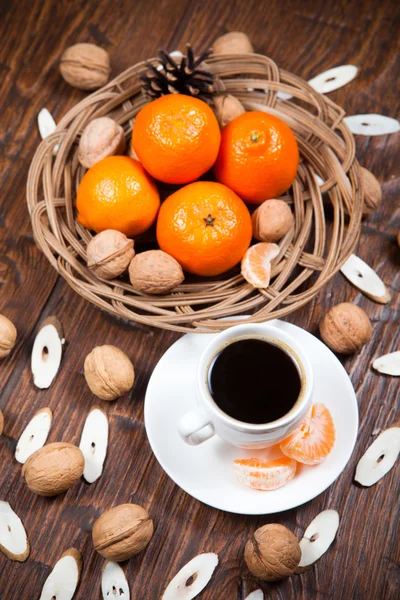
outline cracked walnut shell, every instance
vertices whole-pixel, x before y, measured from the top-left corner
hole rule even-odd
[[[108,401],[115,400],[127,392],[132,388],[134,381],[134,368],[132,363],[126,354],[117,347],[110,345],[102,345],[94,348],[86,357],[84,365],[84,372],[87,384],[94,395],[104,400]]]
[[[49,443],[32,454],[27,460],[23,466],[22,471],[22,476],[29,489],[33,492],[41,496],[54,496],[67,490],[79,480],[83,473],[85,460],[81,451],[78,447],[71,444],[63,442]]]
[[[321,336],[326,345],[334,351],[343,354],[350,354],[360,350],[370,339],[372,335],[372,328],[370,320],[364,311],[355,304],[344,302],[333,307],[325,314],[320,323],[319,326]]]
[[[279,524],[268,524],[255,531],[254,535],[250,538],[245,547],[244,557],[248,567],[252,574],[262,581],[276,581],[291,576],[294,572],[300,561],[301,557],[301,550],[296,538],[290,530]]]
[[[148,544],[152,537],[154,528],[152,520],[145,509],[138,505],[132,504],[122,504],[111,509],[101,515],[94,524],[92,532],[93,545],[96,551],[105,558],[113,561],[120,562],[128,559],[142,551]]]

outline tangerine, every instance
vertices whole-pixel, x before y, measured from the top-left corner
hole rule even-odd
[[[111,156],[100,161],[90,168],[83,177],[78,188],[76,205],[78,212],[78,219],[81,224],[98,233],[107,229],[117,230],[131,237],[139,235],[149,228],[155,220],[160,204],[159,194],[156,185],[139,162],[131,158],[123,156]]]
[[[276,116],[259,111],[250,111],[239,116],[232,120],[222,131],[220,148],[217,160],[214,166],[214,172],[217,180],[231,188],[246,202],[258,204],[267,199],[278,197],[290,187],[296,175],[299,161],[299,152],[295,136],[287,124]]]
[[[219,183],[202,181],[190,184],[180,189],[167,198],[161,206],[157,222],[157,238],[160,248],[175,258],[187,272],[205,276],[218,275],[228,270],[238,263],[249,246],[252,238],[252,226],[250,214],[245,204],[232,190]]]
[[[132,136],[132,146],[143,166],[154,178],[166,183],[181,184],[192,182],[202,175],[213,166],[218,154],[221,136],[218,122],[212,110],[206,103],[199,99],[180,94],[171,94],[163,96],[145,105],[136,116]]]

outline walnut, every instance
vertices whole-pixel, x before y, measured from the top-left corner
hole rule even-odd
[[[93,545],[96,551],[105,558],[114,561],[120,562],[128,559],[142,551],[148,544],[152,537],[154,528],[152,520],[145,509],[138,505],[132,504],[122,504],[111,509],[101,515],[94,524],[92,532]]]
[[[101,160],[110,156],[123,154],[125,149],[125,136],[123,128],[112,119],[108,117],[102,117],[93,120],[86,126],[81,136],[78,151],[78,158],[80,162],[85,168],[89,168]]]
[[[285,527],[279,524],[268,524],[256,530],[245,546],[244,556],[248,567],[252,574],[264,581],[276,581],[291,576],[294,572],[301,559],[301,552],[300,547],[293,533]]]
[[[212,50],[214,54],[240,54],[253,53],[254,51],[251,43],[249,38],[245,33],[241,32],[233,31],[221,36],[215,41],[213,45]]]
[[[62,55],[60,61],[60,73],[67,83],[79,89],[86,90],[92,90],[97,89],[105,85],[108,81],[111,69],[109,55],[105,50],[93,44],[87,43],[79,43],[66,49]]]
[[[108,280],[116,278],[126,270],[135,254],[134,249],[134,242],[121,232],[114,230],[105,230],[94,237],[89,243],[87,247],[87,263],[89,268],[98,276]]]
[[[330,309],[323,317],[319,325],[320,333],[323,340],[333,351],[343,354],[350,354],[360,350],[370,339],[372,335],[372,328],[370,320],[364,311],[359,307],[351,303],[344,302],[337,305]]]
[[[126,393],[132,388],[134,381],[134,368],[131,361],[125,353],[115,346],[109,345],[102,345],[94,348],[87,356],[84,363],[84,374],[88,385],[93,394],[102,399],[108,401],[114,400]]]
[[[4,358],[10,353],[13,348],[15,344],[17,335],[17,331],[14,325],[8,318],[3,315],[0,315],[0,358]]]
[[[382,192],[381,187],[379,182],[373,174],[368,170],[362,167],[360,169],[361,179],[364,190],[364,200],[363,215],[366,216],[372,213],[379,205],[382,199]]]
[[[293,213],[287,203],[282,200],[276,199],[271,199],[262,203],[255,211],[252,216],[253,231],[253,235],[257,240],[265,242],[275,242],[281,239],[290,230],[293,225],[294,221]]]
[[[219,96],[214,99],[214,111],[215,113],[221,128],[225,127],[226,125],[238,116],[244,113],[245,109],[241,102],[233,95],[227,94],[229,95]]]
[[[170,255],[160,250],[151,250],[136,255],[131,262],[129,269],[129,275],[131,283],[136,290],[146,294],[164,294],[168,293],[184,281],[183,271],[179,263]]]
[[[32,454],[27,460],[23,466],[22,471],[22,475],[29,489],[33,492],[41,496],[54,496],[68,490],[82,476],[85,462],[81,450],[77,447],[68,443],[61,442],[47,444]]]

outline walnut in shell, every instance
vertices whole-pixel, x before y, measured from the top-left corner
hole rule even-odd
[[[246,544],[244,556],[248,567],[252,574],[262,581],[276,581],[291,576],[294,572],[301,559],[301,552],[300,547],[293,533],[285,527],[279,524],[268,524],[256,530],[256,531]]]
[[[78,158],[81,164],[88,169],[101,160],[107,157],[115,155],[123,154],[125,149],[125,136],[123,128],[112,119],[108,117],[102,117],[93,120],[86,126],[81,136],[78,149]]]
[[[98,276],[108,280],[116,278],[126,270],[135,254],[134,249],[134,242],[121,232],[114,230],[104,230],[93,238],[89,243],[87,247],[87,263],[89,268]]]
[[[136,255],[131,262],[129,269],[129,276],[131,283],[135,289],[145,294],[165,294],[170,292],[185,280],[182,268],[178,262],[171,256],[161,250],[151,250]]]
[[[351,303],[344,302],[337,305],[330,309],[323,317],[319,325],[320,333],[323,340],[333,351],[343,354],[350,354],[360,350],[370,339],[372,335],[372,328],[370,320],[364,311],[359,307]]]
[[[242,32],[234,31],[235,32],[230,32],[219,37],[214,43],[212,48],[213,54],[240,54],[253,53],[254,51],[250,40],[246,34]]]
[[[244,113],[245,109],[241,102],[234,96],[230,94],[222,96],[219,96],[214,99],[214,111],[215,113],[221,128],[225,127],[226,125],[238,116]]]
[[[81,450],[77,447],[71,444],[63,442],[57,442],[46,445],[35,452],[29,457],[23,466],[22,471],[22,475],[25,482],[31,491],[41,496],[54,496],[64,492],[77,482],[83,473],[85,461]]]
[[[360,170],[361,180],[363,185],[364,191],[364,201],[363,214],[368,215],[374,211],[379,205],[382,199],[382,192],[381,187],[379,182],[373,174],[368,170],[361,166]]]
[[[95,550],[105,558],[118,562],[126,560],[139,553],[147,546],[153,535],[153,523],[146,510],[139,505],[131,504],[122,504],[111,509],[101,515],[94,524],[92,532],[93,543]]]
[[[84,374],[88,385],[93,394],[102,399],[108,401],[115,400],[127,392],[132,388],[134,381],[134,368],[132,363],[128,357],[123,351],[116,347],[111,345],[102,345],[94,348],[86,357],[84,365]]]
[[[282,200],[276,199],[271,199],[262,203],[255,211],[252,216],[253,235],[257,240],[265,242],[276,242],[286,235],[293,225],[294,221],[293,214],[288,204]]]
[[[10,353],[13,348],[15,344],[17,335],[17,331],[12,321],[3,315],[0,315],[0,358],[4,358]]]
[[[62,55],[60,61],[60,72],[65,81],[76,88],[84,90],[92,90],[100,88],[108,82],[110,71],[110,59],[108,53],[100,47],[89,43],[78,43],[66,49]]]

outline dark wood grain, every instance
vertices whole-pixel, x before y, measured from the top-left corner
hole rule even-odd
[[[356,449],[345,471],[327,491],[303,507],[273,516],[245,517],[223,513],[199,503],[175,486],[157,463],[148,444],[143,423],[143,401],[148,380],[157,361],[178,336],[174,334],[126,324],[96,310],[78,296],[57,276],[34,245],[25,202],[25,183],[30,160],[39,141],[35,115],[46,105],[58,119],[85,95],[63,83],[56,68],[61,52],[71,43],[90,40],[106,48],[111,55],[114,74],[155,53],[159,47],[182,48],[188,40],[197,48],[207,48],[219,34],[238,29],[248,32],[257,51],[271,56],[281,67],[307,78],[338,64],[355,64],[361,69],[356,81],[329,95],[350,113],[373,112],[397,116],[399,91],[399,8],[390,0],[360,2],[259,0],[202,0],[73,1],[64,2],[36,0],[0,2],[0,135],[1,157],[0,240],[0,312],[14,320],[19,332],[16,350],[0,364],[0,405],[5,417],[5,430],[0,439],[0,499],[9,501],[25,523],[33,550],[26,564],[13,563],[0,553],[0,600],[38,599],[43,583],[60,554],[71,545],[80,549],[84,557],[83,577],[75,598],[99,599],[102,558],[93,551],[90,533],[94,519],[104,510],[118,503],[134,501],[149,509],[157,530],[147,550],[126,564],[132,599],[159,600],[168,581],[189,560],[201,551],[217,551],[221,560],[212,582],[200,597],[205,600],[243,600],[257,585],[242,559],[245,542],[257,526],[274,521],[288,526],[299,538],[310,520],[323,508],[336,508],[342,516],[336,543],[313,569],[275,585],[262,584],[265,598],[277,600],[394,600],[400,596],[400,561],[399,466],[369,490],[353,484],[354,467],[378,429],[383,429],[398,417],[399,379],[376,375],[369,367],[373,357],[400,348],[399,322],[400,252],[394,239],[400,226],[399,134],[373,138],[356,138],[359,162],[373,171],[382,183],[384,199],[380,208],[363,225],[358,254],[376,269],[392,290],[393,300],[385,307],[371,302],[337,275],[311,303],[288,319],[316,334],[319,319],[327,308],[346,299],[362,306],[374,322],[373,338],[360,354],[342,360],[357,392],[361,423]],[[127,352],[135,364],[137,379],[132,392],[114,403],[102,403],[110,419],[110,444],[103,477],[91,486],[82,481],[65,494],[49,500],[33,495],[22,482],[20,465],[13,458],[16,442],[27,421],[39,407],[51,406],[55,416],[49,440],[77,443],[87,412],[97,401],[86,387],[82,373],[84,357],[96,344],[113,343]],[[34,389],[29,364],[34,331],[41,318],[56,313],[65,327],[67,345],[59,377],[48,391]]]

